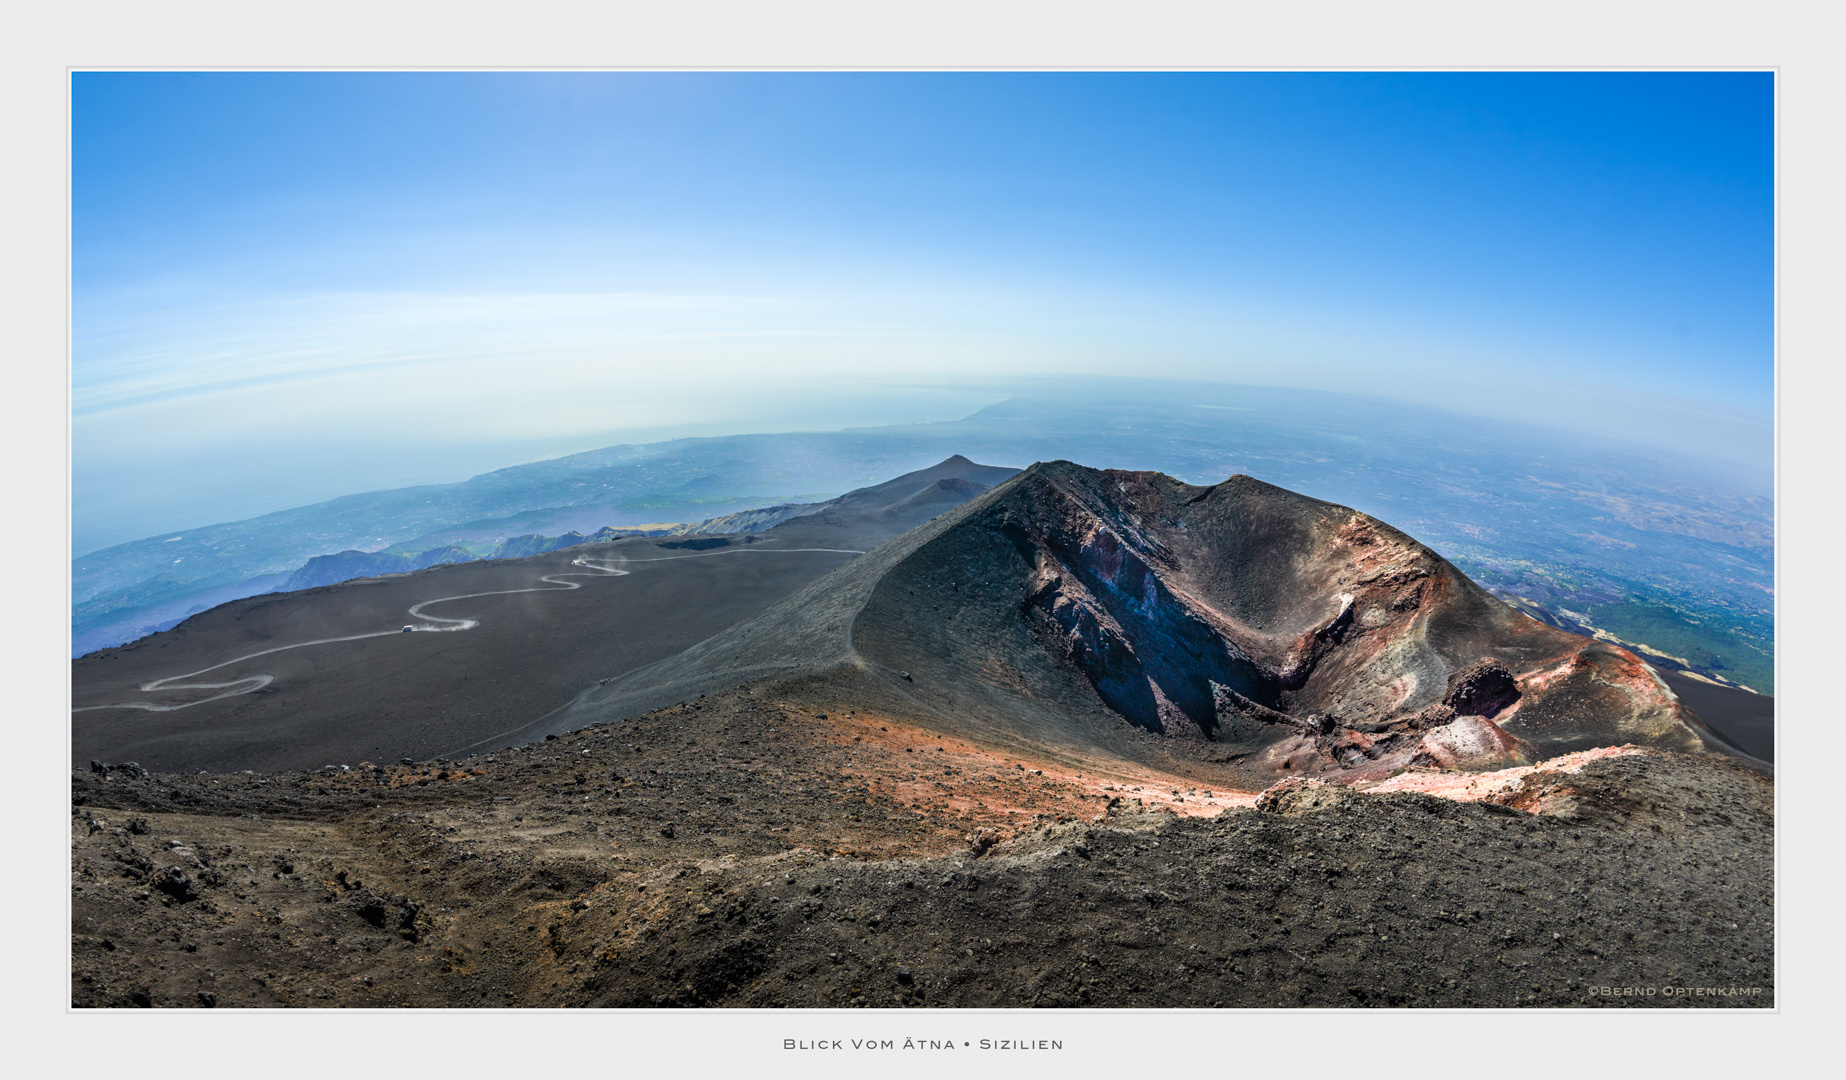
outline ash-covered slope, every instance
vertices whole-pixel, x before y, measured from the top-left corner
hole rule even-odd
[[[676,656],[581,696],[559,720],[564,728],[624,716],[772,673],[812,672],[869,703],[903,708],[940,726],[993,739],[1100,749],[1144,757],[1148,732],[1173,749],[1256,773],[1384,772],[1410,765],[1485,767],[1518,764],[1597,745],[1635,743],[1686,751],[1702,749],[1709,734],[1648,666],[1623,649],[1548,627],[1498,602],[1429,549],[1372,517],[1240,476],[1211,487],[1190,486],[1158,473],[1105,471],[1046,462],[821,579],[754,618]]]
[[[814,503],[788,503],[742,511],[668,529],[671,535],[696,534],[724,535],[765,531],[800,518],[832,513],[834,523],[857,515],[874,517],[880,526],[907,529],[974,497],[1017,473],[1019,469],[981,465],[955,454],[934,466],[908,473],[880,484],[853,490],[831,500]]]
[[[815,512],[800,515],[776,526],[777,535],[794,535],[810,530],[831,532],[843,529],[880,544],[982,494],[1020,472],[1016,469],[978,464],[956,454],[932,467],[905,474],[880,484],[854,490],[824,504]]]
[[[526,558],[472,560],[282,594],[240,599],[193,616],[176,628],[72,661],[73,760],[135,761],[158,770],[314,768],[325,763],[422,757],[543,736],[548,717],[586,687],[676,654],[751,616],[862,553],[986,488],[979,480],[1017,471],[955,459],[842,497],[826,510],[750,536],[613,538],[601,533],[563,552],[552,541]],[[402,634],[404,624],[430,628],[420,611],[432,604],[429,614],[474,621],[466,632]],[[188,675],[211,671],[203,687]]]

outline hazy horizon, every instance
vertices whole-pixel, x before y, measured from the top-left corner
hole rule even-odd
[[[808,415],[817,422],[774,432],[743,427],[731,431],[723,422],[637,430],[551,446],[512,460],[509,455],[543,446],[537,443],[486,443],[464,448],[437,444],[424,455],[406,455],[400,450],[385,460],[371,444],[353,444],[348,468],[315,478],[316,484],[294,488],[264,484],[265,503],[252,503],[244,492],[197,491],[195,501],[150,503],[127,493],[113,502],[128,514],[112,524],[95,516],[72,535],[107,538],[86,548],[73,545],[74,559],[123,543],[260,516],[366,492],[459,483],[485,473],[620,446],[668,445],[684,439],[895,429],[915,424],[949,425],[976,417],[991,405],[1023,398],[1044,402],[1070,401],[1073,413],[1088,412],[1100,403],[1171,402],[1175,408],[1226,410],[1227,419],[1252,409],[1229,403],[1270,388],[1291,396],[1296,409],[1315,401],[1313,395],[1329,394],[1344,405],[1371,403],[1383,408],[1414,407],[1473,421],[1461,413],[1424,403],[1397,403],[1378,396],[1236,384],[1068,377],[994,381],[990,389],[888,388],[888,395],[808,399]],[[1578,432],[1510,421],[1504,425],[1509,438],[1537,448],[1567,453],[1584,441],[1631,458],[1653,458],[1689,476],[1701,471],[1717,487],[1772,497],[1774,472],[1745,463],[1702,457],[1679,449],[1624,438],[1621,431]],[[270,468],[265,461],[219,464],[227,476],[240,466],[249,477],[259,478]],[[251,511],[231,518],[211,512],[213,507]],[[836,423],[840,414],[867,417],[864,423]],[[1313,420],[1310,412],[1282,413],[1304,423]],[[150,521],[165,522],[165,528],[143,528]],[[1028,465],[1028,459],[990,464]]]
[[[1188,379],[1364,393],[1768,469],[1773,464],[1773,77],[1768,73],[1183,74],[79,73],[72,76],[73,553],[204,522],[241,519],[350,492],[455,480],[508,465],[621,442],[953,419],[996,399],[995,384],[1050,376]]]

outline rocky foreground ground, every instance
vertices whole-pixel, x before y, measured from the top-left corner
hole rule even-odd
[[[1117,761],[1029,758],[765,684],[461,762],[369,763],[305,774],[148,775],[120,767],[72,776],[73,1005],[158,1007],[649,1006],[852,1007],[1773,1006],[1772,786],[1767,778],[1713,756],[1638,750],[1495,779],[1412,772],[1392,792],[1288,781],[1257,798]]]

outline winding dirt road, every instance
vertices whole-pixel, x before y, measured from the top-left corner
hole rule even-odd
[[[599,578],[626,576],[633,572],[617,564],[662,562],[748,552],[771,553],[818,552],[864,554],[857,549],[748,547],[650,559],[630,559],[624,556],[613,559],[574,558],[571,565],[585,567],[585,573],[561,572],[543,575],[539,579],[544,585],[518,589],[485,591],[435,598],[417,603],[408,609],[409,616],[422,622],[406,628],[412,632],[447,632],[471,630],[481,624],[476,618],[450,618],[424,613],[428,606],[466,599],[527,593],[577,590],[584,585],[566,578],[586,577]],[[156,679],[140,684],[140,691],[213,690],[221,692],[191,701],[166,705],[143,701],[113,703],[72,708],[72,713],[111,709],[136,709],[153,712],[170,712],[261,690],[275,680],[271,674],[255,674],[220,682],[185,682],[259,657],[312,646],[400,635],[406,629],[392,629],[305,641],[252,652],[192,672]]]

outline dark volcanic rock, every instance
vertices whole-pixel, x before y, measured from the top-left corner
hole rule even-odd
[[[1491,658],[1484,658],[1473,666],[1451,675],[1443,703],[1460,715],[1492,718],[1518,700],[1520,692],[1512,673],[1502,664]]]
[[[151,882],[155,888],[177,900],[186,900],[192,898],[192,882],[189,876],[177,867],[169,867],[154,875]]]
[[[1626,651],[1537,624],[1496,602],[1429,550],[1372,518],[1239,477],[1209,488],[1051,462],[848,562],[898,521],[966,491],[936,475],[795,520],[737,547],[671,554],[636,540],[590,553],[627,561],[624,600],[665,583],[651,618],[684,617],[686,572],[735,574],[769,546],[826,551],[840,569],[637,671],[606,679],[570,660],[584,691],[570,707],[519,728],[486,727],[484,758],[433,747],[402,753],[368,744],[357,767],[259,775],[78,768],[71,784],[73,1006],[745,1006],[749,1007],[1774,1006],[1773,783],[1719,755],[1609,746],[1622,741],[1698,752],[1701,729],[1650,668]],[[616,605],[584,590],[512,594],[546,616],[544,649],[524,654],[513,606],[481,606],[475,634],[387,634],[358,646],[456,650],[447,678],[403,661],[374,668],[420,687],[498,682],[524,657],[556,667],[562,645],[617,636],[571,623]],[[135,718],[76,757],[122,757],[135,729],[199,732],[205,711]],[[567,555],[546,562],[439,568],[425,578],[513,577],[524,566],[569,574]],[[413,578],[321,591],[349,605],[381,592],[405,607]],[[1599,987],[1721,987],[1721,997],[1608,998]],[[386,684],[382,679],[357,700],[373,725]]]
[[[1439,556],[1381,521],[1240,476],[1204,489],[1157,474],[1096,471],[1062,462],[1040,465],[965,510],[884,575],[855,622],[854,645],[876,666],[930,672],[930,681],[980,682],[985,700],[1012,683],[1019,698],[1071,698],[1070,675],[1081,675],[1096,702],[1132,725],[1159,734],[1264,745],[1259,762],[1289,771],[1400,767],[1418,753],[1432,752],[1449,764],[1501,765],[1529,757],[1627,741],[1689,751],[1702,746],[1693,718],[1646,665],[1624,650],[1545,626],[1496,601]],[[1366,729],[1443,730],[1420,739],[1347,739],[1339,756],[1327,739]],[[1435,707],[1487,721],[1457,726]]]
[[[1427,547],[1370,516],[1239,476],[1209,488],[1187,485],[1160,474],[1095,470],[1045,462],[826,577],[753,619],[673,659],[584,695],[563,722],[608,719],[775,671],[812,671],[871,681],[895,702],[951,728],[988,737],[1102,748],[1133,757],[1148,753],[1126,734],[1138,730],[1181,743],[1226,744],[1244,769],[1270,773],[1390,771],[1419,758],[1468,767],[1495,767],[1596,746],[1630,743],[1684,751],[1705,749],[1707,732],[1646,663],[1625,649],[1546,626],[1496,600]]]
[[[1288,780],[1248,804],[1204,806],[1195,780],[1099,757],[1072,764],[1053,746],[1038,756],[795,696],[811,681],[791,677],[445,767],[446,780],[394,765],[384,787],[361,775],[159,775],[129,780],[73,771],[72,788],[96,810],[72,812],[71,1004],[82,1007],[696,1006],[783,1007],[1774,1007],[1773,782],[1718,755],[1609,750],[1497,780],[1412,772],[1380,785]],[[152,904],[150,844],[112,825],[161,790],[181,790],[186,811],[151,811],[149,825],[173,860],[186,848],[223,870],[221,883],[190,867],[198,900]],[[1720,987],[1720,996],[1606,997],[1608,986]],[[1149,745],[1198,745],[1144,733],[1115,718],[1115,730]],[[1428,781],[1456,799],[1400,787]],[[578,785],[617,772],[632,780]]]

